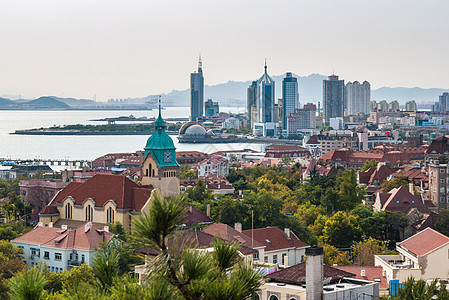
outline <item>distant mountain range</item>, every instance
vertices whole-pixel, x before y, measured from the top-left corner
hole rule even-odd
[[[0,109],[60,109],[81,108],[114,105],[149,105],[155,107],[156,103],[157,95],[150,95],[145,97],[114,100],[103,103],[85,99],[63,98],[52,96],[47,96],[32,100],[11,100],[4,98],[0,98]],[[387,87],[383,87],[372,91],[371,98],[376,101],[385,100],[389,101],[396,100],[403,105],[407,101],[414,100],[419,104],[427,105],[438,101],[438,96],[445,92],[449,92],[449,89],[434,88],[426,89],[417,87],[411,88],[399,87],[393,88]],[[221,106],[231,106],[244,107],[246,104],[246,97],[247,89],[252,81],[239,82],[229,81],[226,83],[205,86],[205,100],[209,98],[219,102]],[[298,78],[300,103],[303,104],[310,102],[315,103],[322,102],[322,91],[323,81],[327,76],[316,74],[312,74],[308,76],[302,76],[294,75]],[[190,92],[188,88],[184,90],[175,90],[162,96],[164,106],[179,106],[188,107],[190,104]],[[275,89],[277,99],[281,98],[283,74],[278,76],[271,76],[276,83]]]

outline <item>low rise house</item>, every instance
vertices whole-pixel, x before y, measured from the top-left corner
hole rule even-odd
[[[389,288],[388,282],[382,268],[379,266],[363,266],[353,265],[351,266],[335,266],[337,269],[348,272],[354,274],[356,279],[368,281],[375,282],[379,283],[379,292],[380,296],[388,296],[389,294],[388,288]]]
[[[277,264],[287,266],[291,266],[304,261],[306,248],[310,247],[309,245],[299,239],[289,228],[285,228],[284,231],[275,227],[267,227],[257,229],[243,230],[242,233],[258,242],[264,246],[265,246],[264,252],[264,256],[260,258],[261,262],[271,264]]]
[[[310,156],[310,152],[306,148],[296,145],[282,145],[277,144],[273,145],[270,145],[266,147],[266,152],[265,157],[270,158],[281,158],[285,155],[289,156],[292,160],[293,159],[300,157],[306,157]]]
[[[196,164],[202,161],[207,158],[207,154],[197,151],[177,151],[176,154],[176,158],[177,162],[181,165],[188,164],[192,164],[190,165]]]
[[[253,258],[253,262],[260,262],[260,259],[264,257],[264,252],[265,246],[260,243],[256,240],[242,233],[242,223],[235,223],[235,229],[226,224],[221,224],[215,223],[203,229],[203,232],[213,235],[225,240],[232,242],[237,242],[247,247],[258,251],[258,253],[254,253]]]
[[[400,254],[396,255],[375,255],[375,266],[381,266],[386,277],[387,281],[394,280],[398,280],[403,283],[411,276],[417,280],[421,279],[426,280],[432,280],[437,278],[443,280],[449,280],[449,237],[446,236],[430,228],[426,229],[399,243],[397,243],[396,250]]]
[[[41,262],[46,263],[49,267],[51,271],[61,272],[83,263],[92,264],[94,255],[101,243],[109,241],[114,235],[108,231],[108,227],[100,228],[88,222],[74,230],[70,229],[63,225],[59,228],[53,227],[51,223],[47,228],[41,223],[31,231],[11,241],[14,245],[23,249],[24,253],[24,259],[28,265],[28,269]]]
[[[367,280],[357,279],[355,274],[333,267],[327,266],[323,264],[323,251],[321,247],[313,247],[307,249],[307,261],[272,273],[266,276],[267,280],[261,287],[254,299],[265,300],[289,300],[318,299],[328,300],[365,299],[379,299],[379,283]]]

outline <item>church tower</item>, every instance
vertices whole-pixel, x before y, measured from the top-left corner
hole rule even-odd
[[[155,123],[155,131],[151,137],[147,141],[145,148],[145,158],[141,167],[141,185],[152,185],[154,189],[159,189],[164,196],[168,196],[179,195],[180,191],[180,167],[175,156],[175,147],[172,139],[167,134],[165,131],[165,123],[161,116],[161,108],[160,97],[159,100],[159,115]]]

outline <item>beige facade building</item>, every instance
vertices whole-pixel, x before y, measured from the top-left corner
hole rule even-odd
[[[399,255],[375,255],[375,265],[383,267],[383,272],[388,281],[393,280],[398,280],[403,283],[411,276],[417,280],[421,279],[426,280],[440,279],[447,280],[449,277],[449,237],[446,236],[430,228],[426,229],[403,241],[397,244],[396,249]]]
[[[433,203],[438,209],[443,208],[445,209],[448,208],[449,198],[449,164],[440,164],[438,160],[435,160],[429,164],[429,186],[430,198]]]

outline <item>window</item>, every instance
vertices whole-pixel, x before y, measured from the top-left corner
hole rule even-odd
[[[285,259],[287,255],[288,254],[284,253],[282,255],[282,265],[285,265],[286,263]]]
[[[253,254],[253,260],[259,260],[259,253],[255,254]]]
[[[278,262],[277,257],[277,255],[273,255],[273,263],[276,264]]]
[[[268,263],[268,256],[264,256],[264,262],[267,263]]]
[[[251,298],[253,300],[260,300],[260,296],[256,293],[254,293]]]
[[[440,202],[443,203],[445,202],[445,198],[444,197],[440,197]]]
[[[440,173],[444,173],[446,171],[444,169],[440,169]]]
[[[55,270],[54,267],[51,267],[51,271],[53,272]]]
[[[72,219],[72,207],[71,203],[67,203],[65,207],[65,218],[68,219]]]
[[[55,260],[59,260],[58,261],[62,260],[62,254],[60,253],[55,253]]]
[[[92,221],[93,219],[93,209],[91,205],[89,203],[85,209],[85,220],[88,221]]]
[[[441,183],[443,183],[445,182],[444,178],[441,178],[440,182],[441,180]]]
[[[271,295],[269,299],[270,300],[279,300],[279,298],[275,295]]]
[[[111,223],[112,224],[114,223],[115,213],[114,209],[111,207],[109,207],[107,211],[107,223]]]
[[[47,259],[48,261],[49,257],[49,253],[50,252],[46,251],[44,253],[44,259]]]
[[[85,262],[85,256],[83,253],[81,256],[81,264]]]
[[[31,248],[31,255],[34,256],[40,257],[40,249],[35,248]]]

